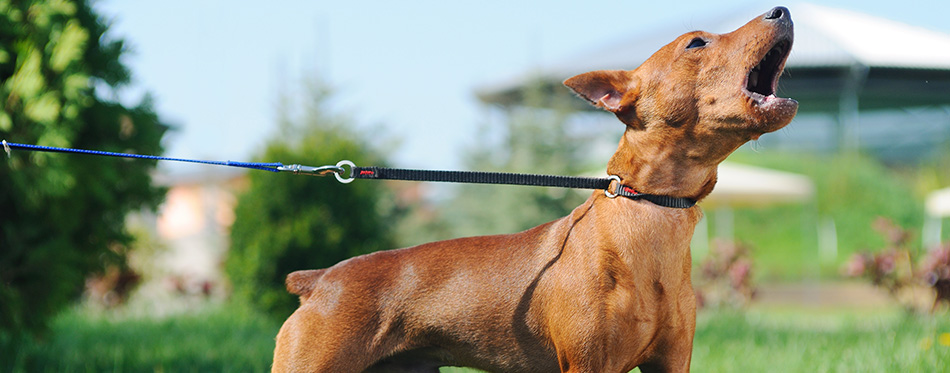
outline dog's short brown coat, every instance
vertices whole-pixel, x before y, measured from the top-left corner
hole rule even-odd
[[[701,212],[699,208],[677,209],[625,198],[608,198],[599,190],[568,216],[520,233],[456,239],[355,257],[326,269],[294,272],[287,277],[288,291],[300,295],[301,305],[285,322],[277,337],[273,370],[304,372],[435,372],[440,365],[466,366],[500,372],[625,372],[639,366],[642,371],[688,371],[695,325],[695,300],[690,279],[691,262],[689,244]],[[742,144],[788,124],[797,111],[797,102],[773,95],[792,42],[792,24],[788,10],[779,6],[729,34],[690,32],[667,44],[634,71],[594,71],[570,78],[564,83],[582,97],[615,114],[627,126],[616,152],[609,162],[606,171],[641,192],[702,200],[715,186],[717,165]]]

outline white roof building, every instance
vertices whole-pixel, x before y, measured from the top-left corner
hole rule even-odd
[[[785,141],[789,146],[813,150],[829,150],[843,148],[871,149],[885,159],[895,160],[920,158],[937,145],[950,142],[950,35],[853,11],[810,4],[793,4],[788,7],[795,25],[795,41],[777,92],[780,96],[794,98],[800,102],[798,124],[790,125],[785,139],[773,136],[765,139],[761,143]],[[698,29],[718,33],[731,32],[766,9],[744,9],[717,17],[692,20],[688,29],[680,23],[670,23],[673,27],[619,41],[537,69],[487,84],[477,89],[478,97],[485,103],[502,107],[523,105],[526,88],[540,89],[547,93],[566,96],[572,93],[560,84],[564,79],[583,72],[604,69],[633,69],[661,47],[682,33]],[[572,100],[578,109],[594,109],[581,100]]]

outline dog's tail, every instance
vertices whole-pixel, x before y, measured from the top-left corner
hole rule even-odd
[[[303,270],[290,273],[287,277],[285,283],[287,289],[290,293],[301,296],[301,301],[308,299],[316,284],[316,283],[326,270],[324,269],[320,269],[316,270]]]

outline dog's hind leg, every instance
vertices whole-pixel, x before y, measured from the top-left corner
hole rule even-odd
[[[319,338],[320,333],[314,334],[313,322],[304,322],[299,309],[285,321],[277,335],[273,361],[272,372],[301,372],[305,371],[316,372],[320,371],[349,372],[358,372],[363,369],[344,366],[341,357],[331,356],[336,349],[331,345],[335,342]]]
[[[272,372],[330,372],[353,373],[362,372],[380,358],[383,352],[367,351],[366,340],[372,336],[365,330],[366,326],[358,323],[330,322],[318,315],[319,311],[306,305],[296,310],[283,324],[277,336]]]
[[[323,328],[311,322],[305,323],[295,323],[292,315],[283,326],[278,334],[275,348],[272,372],[327,372],[356,373],[365,371],[378,357],[365,350],[363,346],[359,344],[361,337],[348,335],[332,327]]]
[[[359,316],[373,313],[365,310],[373,308],[368,305],[374,301],[365,296],[362,300],[346,297],[335,301],[329,298],[327,287],[317,285],[310,298],[297,309],[283,324],[277,336],[272,372],[361,372],[365,371],[428,372],[438,368],[435,363],[420,365],[417,359],[392,359],[396,357],[412,357],[416,355],[392,355],[396,351],[405,351],[404,338],[398,322],[393,322],[391,318],[377,314],[373,317],[365,318]],[[373,370],[377,365],[383,370]],[[430,358],[421,361],[435,361]]]

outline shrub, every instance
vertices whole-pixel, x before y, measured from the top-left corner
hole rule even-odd
[[[873,226],[885,239],[889,243],[883,250],[872,252],[868,250],[855,253],[842,269],[843,274],[849,277],[857,277],[867,279],[874,285],[884,289],[896,300],[902,303],[908,311],[923,311],[926,306],[932,313],[942,303],[950,303],[950,245],[936,248],[923,255],[918,261],[918,252],[907,248],[912,236],[909,231],[884,218],[878,218]],[[930,287],[934,301],[931,305],[922,304],[913,293],[913,288]]]
[[[696,284],[697,306],[702,307],[724,307],[739,308],[744,307],[750,303],[756,294],[756,288],[752,281],[753,262],[750,254],[750,250],[747,246],[723,240],[715,240],[709,254],[700,264],[699,279]]]
[[[935,297],[931,312],[933,312],[942,304],[950,306],[950,243],[947,243],[942,246],[929,251],[922,260],[918,272],[918,276],[928,285],[934,289]]]
[[[226,263],[226,271],[232,283],[234,298],[281,319],[286,318],[297,306],[297,297],[286,292],[284,282],[286,275],[296,270],[328,267],[349,257],[392,247],[391,222],[380,202],[391,198],[383,183],[363,180],[344,185],[331,178],[315,178],[301,175],[254,172],[249,173],[250,188],[238,198],[231,234],[231,248]],[[302,116],[294,120],[288,115],[282,119],[283,136],[271,141],[260,158],[267,161],[311,165],[335,164],[342,159],[349,159],[360,165],[380,164],[380,158],[377,152],[350,131],[346,120],[328,115],[322,106],[329,95],[327,90],[314,85],[309,92]]]
[[[9,154],[0,153],[0,178],[4,179],[0,192],[0,275],[0,361],[6,346],[16,345],[19,338],[45,330],[48,319],[79,296],[85,277],[110,265],[122,266],[132,237],[123,229],[126,213],[146,207],[155,208],[165,191],[152,185],[151,176],[155,161],[135,161],[60,154],[14,151]],[[121,60],[125,47],[123,41],[103,36],[107,27],[86,1],[37,1],[0,2],[0,138],[11,142],[159,155],[162,151],[161,140],[168,127],[160,121],[147,99],[134,107],[104,99],[131,79]]]

